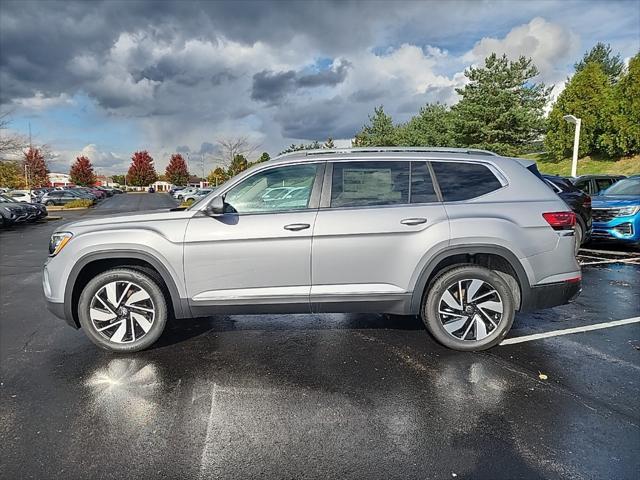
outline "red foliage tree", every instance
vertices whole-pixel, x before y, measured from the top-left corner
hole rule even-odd
[[[172,155],[169,163],[166,168],[165,173],[166,181],[167,181],[175,185],[182,186],[186,185],[188,183],[189,175],[186,163],[183,157],[179,154]]]
[[[158,177],[153,163],[154,161],[147,151],[138,151],[133,154],[132,161],[127,174],[127,183],[136,186],[147,186],[155,182]]]
[[[84,156],[76,157],[76,160],[70,170],[70,179],[72,183],[82,186],[93,186],[96,182],[96,177],[90,159]]]
[[[26,175],[28,183],[27,188],[30,189],[48,186],[50,185],[48,175],[49,171],[43,153],[37,148],[30,147],[24,154],[23,165],[23,170],[26,171]]]

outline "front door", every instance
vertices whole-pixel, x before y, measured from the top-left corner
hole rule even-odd
[[[436,195],[428,163],[424,161],[367,161],[344,161],[328,164],[325,185],[330,187],[330,192],[324,190],[315,228],[313,241],[311,302],[314,311],[376,311],[405,314],[410,304],[412,291],[420,268],[432,248],[447,245],[449,238],[448,220],[443,206]]]
[[[186,230],[184,245],[185,280],[193,314],[200,315],[218,312],[309,312],[311,241],[317,210],[324,162],[271,167],[262,169],[233,185],[223,194],[226,206],[224,215],[211,216],[200,213],[191,219]]]

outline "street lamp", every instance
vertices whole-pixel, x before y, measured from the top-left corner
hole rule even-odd
[[[566,115],[562,117],[567,122],[575,124],[574,144],[573,149],[572,165],[572,169],[571,173],[572,177],[577,177],[577,165],[579,145],[579,140],[581,124],[581,119],[576,117],[573,115]]]

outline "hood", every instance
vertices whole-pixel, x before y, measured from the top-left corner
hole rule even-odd
[[[171,211],[168,209],[156,210],[138,212],[131,212],[124,215],[112,215],[96,217],[90,219],[75,221],[64,225],[57,229],[57,231],[72,231],[79,229],[98,227],[125,227],[129,224],[135,226],[149,222],[178,219],[190,218],[194,213],[193,211]]]
[[[28,207],[27,206],[28,204],[23,205],[19,203],[5,202],[0,202],[0,207],[3,207],[18,211],[26,211]]]
[[[612,208],[629,206],[636,205],[640,205],[640,196],[632,195],[601,195],[597,196],[592,196],[592,208]]]

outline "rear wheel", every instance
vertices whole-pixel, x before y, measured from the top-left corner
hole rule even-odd
[[[53,206],[56,204],[53,201],[49,200],[47,201],[46,201],[45,205],[48,206]]]
[[[476,351],[488,349],[500,343],[512,326],[515,313],[515,304],[510,287],[500,275],[484,267],[473,265],[464,265],[452,269],[437,277],[426,294],[421,313],[422,319],[429,331],[439,343],[456,350],[467,351]]]
[[[138,270],[120,268],[101,273],[89,282],[83,290],[79,299],[78,312],[80,323],[85,332],[94,343],[104,349],[116,352],[133,352],[143,350],[153,344],[161,335],[167,321],[167,304],[160,285],[150,276]]]

